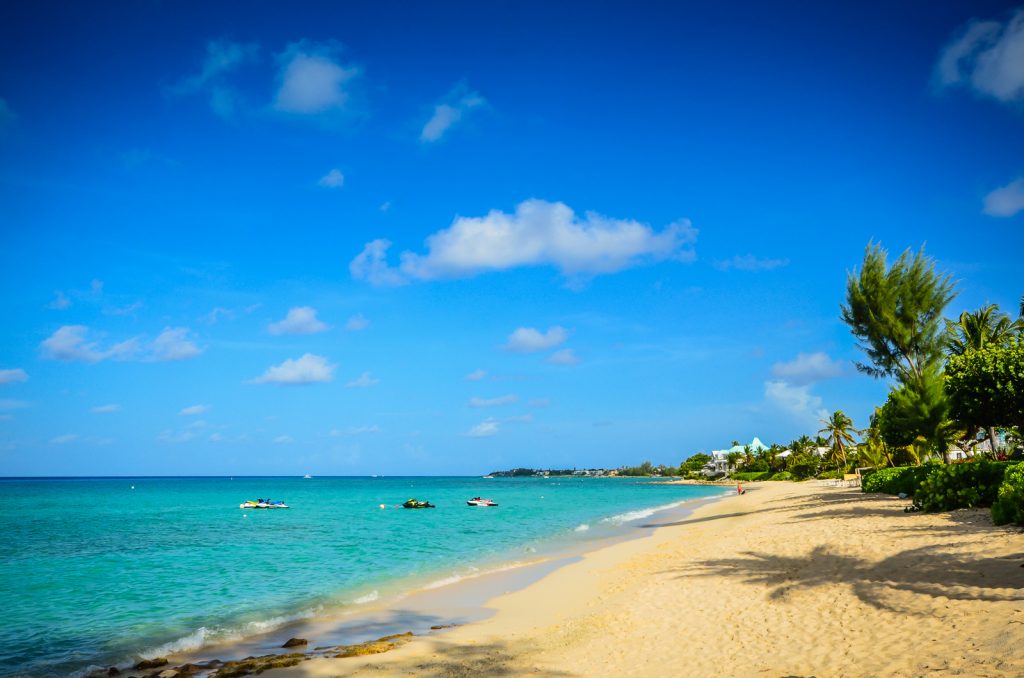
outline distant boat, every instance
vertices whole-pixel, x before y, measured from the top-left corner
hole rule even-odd
[[[492,479],[495,477],[492,475],[484,475],[486,476],[482,476],[482,478],[487,479]]]
[[[312,476],[308,474],[307,474],[302,477],[305,479],[312,479]]]

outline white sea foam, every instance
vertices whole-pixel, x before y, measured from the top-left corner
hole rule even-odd
[[[483,576],[503,572],[522,567],[528,564],[520,561],[514,561],[504,565],[483,570],[473,567],[467,572],[461,574],[457,574],[437,580],[428,584],[423,587],[425,589],[435,589],[450,585],[464,580],[477,578]]]
[[[251,621],[238,628],[213,628],[201,627],[191,633],[169,642],[140,652],[139,656],[146,658],[159,657],[171,654],[194,651],[215,642],[226,642],[241,639],[251,635],[268,632],[292,622],[312,617],[322,612],[322,605],[289,615],[282,615],[264,620]]]
[[[575,528],[574,529],[575,532],[584,532],[590,529],[590,527],[588,524],[584,523],[585,524],[581,524]]]
[[[373,591],[365,595],[356,598],[351,602],[354,604],[364,604],[376,601],[379,599],[379,594],[377,590],[373,590]]]
[[[614,525],[619,525],[649,517],[659,512],[677,507],[690,502],[693,499],[689,499],[647,509],[641,509],[627,512],[602,519],[601,522],[610,523]]]

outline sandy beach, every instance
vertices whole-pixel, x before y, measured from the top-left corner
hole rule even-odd
[[[823,487],[812,483],[751,483],[748,493],[705,505],[683,520],[659,526],[650,537],[618,543],[589,553],[521,590],[490,600],[495,614],[487,620],[417,638],[386,654],[352,658],[318,658],[262,674],[274,678],[411,675],[421,676],[506,675],[585,676],[610,675],[653,676],[921,676],[925,675],[1024,676],[1024,533],[1018,528],[994,528],[985,510],[937,514],[903,513],[906,501],[883,495],[864,495],[857,489]]]

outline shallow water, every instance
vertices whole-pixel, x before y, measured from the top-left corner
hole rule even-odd
[[[121,664],[143,654],[164,654],[260,633],[301,617],[326,614],[375,599],[379,590],[393,590],[404,582],[447,582],[483,568],[531,558],[564,542],[604,538],[658,507],[721,494],[721,488],[660,484],[645,480],[576,478],[538,479],[403,477],[343,478],[155,478],[0,480],[0,531],[9,546],[0,550],[0,607],[6,614],[0,633],[0,664],[5,674],[64,675],[91,666]],[[240,510],[237,505],[246,498],[267,497],[288,500],[290,510]],[[432,501],[437,509],[407,510],[394,507],[410,497]],[[495,499],[499,508],[467,508],[464,500],[478,495]]]

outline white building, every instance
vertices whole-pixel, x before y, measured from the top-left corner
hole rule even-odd
[[[747,446],[741,445],[735,445],[725,450],[715,450],[710,453],[712,459],[704,467],[701,472],[704,476],[709,476],[728,473],[730,469],[728,458],[729,454],[734,453],[743,454],[748,446],[753,453],[761,452],[770,448],[763,444],[758,437],[754,437],[751,443]]]

